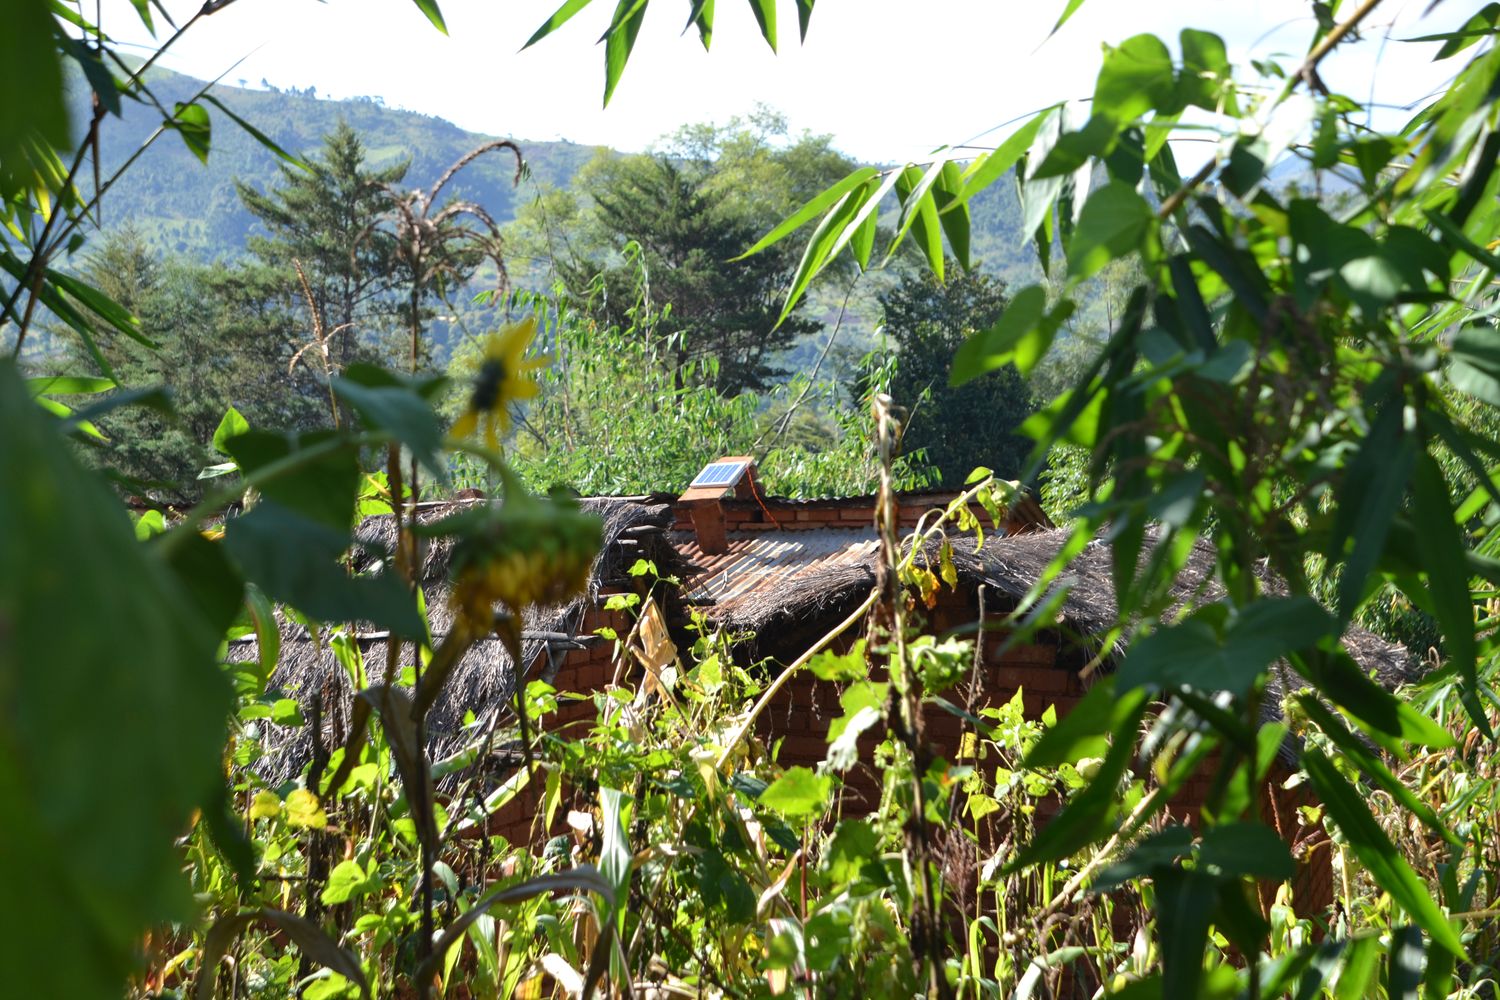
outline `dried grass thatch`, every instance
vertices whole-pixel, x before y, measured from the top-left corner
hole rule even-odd
[[[764,637],[750,646],[755,656],[779,655],[785,638],[812,640],[862,602],[876,581],[875,557],[859,562],[846,562],[793,581],[783,587],[759,589],[705,611],[710,621],[730,631]],[[952,558],[963,588],[983,586],[1012,605],[1028,594],[1070,538],[1071,531],[1057,528],[989,539],[979,548],[972,537],[952,538]],[[1078,556],[1053,586],[1067,591],[1059,610],[1058,626],[1075,643],[1086,645],[1111,628],[1117,619],[1110,547],[1096,540]],[[1385,641],[1366,630],[1354,626],[1343,637],[1344,647],[1362,668],[1390,690],[1415,677],[1406,648]],[[1173,591],[1182,606],[1194,606],[1220,599],[1223,591],[1213,578],[1214,555],[1209,544],[1200,540],[1174,585]],[[1265,705],[1279,711],[1279,687],[1274,678]],[[1267,580],[1270,590],[1278,590],[1277,581]],[[930,557],[937,566],[935,548]]]
[[[603,547],[593,567],[586,593],[562,605],[527,608],[522,617],[522,660],[528,667],[541,661],[540,677],[548,680],[568,653],[598,639],[578,634],[586,610],[598,601],[600,590],[624,579],[637,558],[652,559],[664,575],[673,572],[677,556],[664,534],[671,521],[671,506],[634,499],[585,499],[581,507],[603,519]],[[516,669],[501,640],[492,637],[475,644],[458,663],[427,717],[428,750],[436,760],[459,750],[466,743],[464,719],[472,711],[480,732],[507,714],[515,683]],[[270,686],[299,701],[304,719],[318,718],[325,750],[343,742],[355,683],[324,637],[310,635],[304,626],[281,620],[281,653]],[[286,727],[265,722],[261,740],[265,752],[256,769],[268,780],[276,784],[294,777],[314,758],[314,726]],[[449,576],[450,540],[433,538],[422,545],[419,579],[435,644],[452,625]],[[366,568],[384,560],[394,547],[397,531],[392,515],[371,517],[357,528],[356,568]],[[387,634],[359,626],[357,641],[369,684],[386,680]],[[464,506],[464,501],[423,505],[417,516],[422,524],[440,520]],[[259,655],[253,638],[230,645],[230,660],[250,660]],[[401,663],[409,665],[414,654],[410,642],[403,646]]]

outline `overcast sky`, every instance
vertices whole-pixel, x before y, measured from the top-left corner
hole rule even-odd
[[[1177,30],[1190,25],[1223,35],[1233,58],[1282,56],[1290,66],[1304,50],[1313,23],[1305,0],[1090,0],[1056,36],[1046,39],[1063,0],[820,0],[805,45],[798,45],[794,4],[781,0],[781,55],[766,48],[746,3],[720,0],[712,53],[682,31],[688,3],[654,0],[633,55],[609,109],[602,109],[603,49],[596,43],[615,5],[599,0],[552,36],[523,53],[518,49],[561,0],[442,0],[450,37],[437,33],[409,0],[240,0],[196,25],[162,63],[197,77],[318,89],[319,96],[381,96],[388,105],[437,115],[475,132],[538,140],[561,139],[637,151],[683,123],[725,120],[763,101],[786,114],[793,128],[833,134],[839,147],[863,160],[885,162],[919,158],[938,145],[961,142],[1054,101],[1089,96],[1103,43],[1148,30],[1163,37],[1175,51]],[[1418,19],[1431,0],[1388,0],[1370,17],[1363,41],[1337,53],[1323,73],[1330,85],[1360,99],[1407,105],[1444,86],[1454,68],[1429,62],[1435,47],[1397,41],[1458,25],[1478,5],[1449,0],[1424,22]],[[104,27],[120,41],[149,42],[128,0],[104,0]],[[179,24],[201,5],[201,0],[162,0]]]

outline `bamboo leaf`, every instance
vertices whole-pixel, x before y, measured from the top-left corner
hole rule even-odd
[[[619,0],[611,27],[604,39],[606,47],[606,81],[603,104],[607,107],[630,56],[642,23],[646,8],[646,0]]]
[[[824,213],[850,191],[865,184],[879,174],[875,167],[860,167],[835,184],[811,199],[790,216],[775,227],[750,248],[732,260],[742,260],[761,251],[779,241],[816,217]]]
[[[447,35],[448,31],[442,14],[436,0],[413,0],[416,6],[441,33]]]
[[[1302,765],[1330,816],[1347,839],[1353,852],[1381,888],[1439,945],[1462,959],[1466,957],[1463,946],[1447,918],[1410,866],[1391,842],[1372,815],[1360,794],[1350,785],[1321,751],[1309,748],[1304,753]]]
[[[566,0],[533,34],[522,47],[523,51],[554,32],[581,10],[589,5],[593,0]]]
[[[767,43],[774,53],[777,48],[776,0],[748,0],[761,32]]]

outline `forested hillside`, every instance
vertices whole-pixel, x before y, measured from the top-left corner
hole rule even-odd
[[[212,136],[213,171],[203,171],[191,151],[181,142],[155,144],[112,188],[105,229],[129,219],[155,247],[207,259],[239,257],[255,222],[224,177],[233,177],[260,190],[275,182],[279,159],[250,136],[221,118]],[[341,119],[361,136],[372,167],[410,160],[406,183],[426,187],[463,154],[494,137],[466,131],[439,117],[387,107],[376,97],[328,100],[311,91],[258,89],[219,83],[210,92],[294,156],[315,152]],[[499,159],[480,161],[453,182],[450,196],[478,202],[500,223],[512,221],[520,204],[547,188],[566,188],[595,152],[595,146],[513,137],[523,149],[529,173],[517,189],[509,164]],[[975,257],[985,269],[1009,280],[1031,279],[1038,273],[1034,255],[1024,247],[1014,184],[1000,184],[982,192],[973,204]],[[161,122],[154,109],[126,100],[121,121],[112,121],[101,151],[106,176],[129,156]],[[168,102],[189,102],[206,83],[160,68],[147,73],[152,86]],[[87,89],[79,76],[69,86],[78,119],[86,117]]]
[[[129,219],[158,247],[207,259],[239,257],[255,222],[225,178],[230,176],[261,190],[275,182],[279,159],[250,136],[220,115],[211,139],[212,170],[204,170],[187,146],[180,142],[154,144],[123,176],[111,193],[105,229]],[[458,158],[491,137],[468,132],[440,118],[384,106],[376,97],[325,101],[312,92],[245,88],[219,83],[211,91],[227,108],[256,126],[286,151],[298,156],[314,153],[342,119],[364,140],[372,166],[410,160],[407,182],[428,187]],[[482,203],[498,221],[510,220],[525,189],[515,190],[511,164],[497,159],[480,161],[453,183],[450,195]],[[106,176],[132,153],[160,123],[160,115],[147,105],[125,100],[121,120],[111,120],[101,151]],[[593,153],[592,148],[574,143],[529,141],[522,142],[532,179],[539,184],[564,186]],[[189,102],[206,84],[166,70],[152,69],[147,78],[164,103]],[[78,76],[69,87],[77,118],[86,119],[87,90]]]

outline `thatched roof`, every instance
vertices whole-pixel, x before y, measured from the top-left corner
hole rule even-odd
[[[832,564],[819,572],[791,580],[786,586],[760,589],[704,611],[710,621],[733,632],[813,640],[866,597],[875,583],[876,555]],[[971,537],[952,538],[952,559],[963,587],[984,587],[1013,603],[1028,594],[1072,534],[1069,529],[1053,529],[1006,536],[990,536],[980,548]],[[1059,610],[1059,626],[1080,643],[1107,631],[1117,620],[1110,547],[1097,540],[1086,547],[1055,585],[1068,590]],[[1413,678],[1408,651],[1356,626],[1343,636],[1343,645],[1357,663],[1389,689]],[[1221,598],[1223,591],[1212,579],[1214,560],[1212,546],[1200,540],[1172,589],[1182,605],[1198,605]],[[752,651],[757,655],[777,655],[780,651],[763,641]],[[1268,706],[1280,703],[1274,690],[1265,701]]]
[[[584,594],[560,606],[530,607],[522,614],[522,659],[528,667],[543,660],[538,676],[548,680],[568,652],[600,639],[578,634],[586,610],[598,601],[600,590],[626,581],[628,570],[640,556],[655,561],[663,575],[672,573],[677,555],[663,535],[671,520],[670,505],[629,498],[581,500],[581,507],[603,519],[603,547],[591,571],[589,586]],[[474,645],[457,664],[427,718],[428,751],[438,760],[465,745],[464,717],[472,711],[480,728],[508,715],[517,670],[501,641],[493,636]],[[355,684],[324,637],[312,637],[303,626],[281,619],[281,654],[270,685],[299,702],[304,719],[312,720],[316,703],[321,715],[325,749],[339,745],[344,738]],[[449,602],[450,539],[424,539],[419,577],[434,643],[440,641],[454,622]],[[312,726],[292,728],[265,722],[261,738],[266,754],[255,766],[273,784],[295,777],[314,756]],[[367,518],[357,529],[356,568],[371,566],[393,550],[396,531],[393,516]],[[359,625],[358,640],[369,684],[384,683],[387,659],[386,633]],[[433,523],[463,508],[465,501],[423,505],[417,515],[420,523]],[[249,660],[258,655],[254,637],[231,644],[230,660]],[[413,655],[410,642],[403,647],[403,663],[409,664]]]

